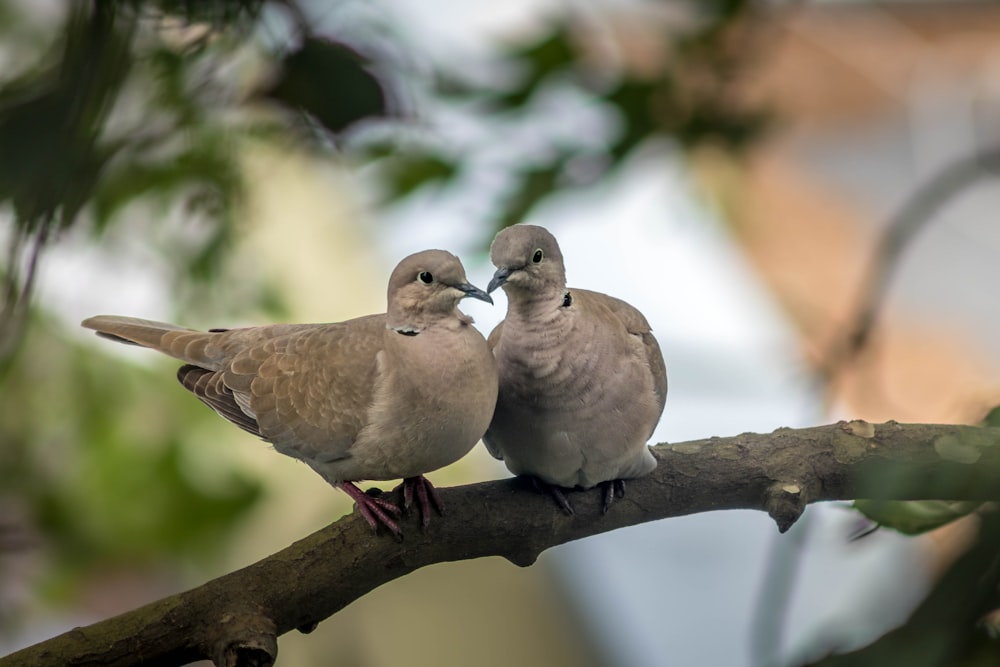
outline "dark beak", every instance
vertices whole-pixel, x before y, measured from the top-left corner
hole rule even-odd
[[[504,284],[512,273],[512,269],[504,267],[497,269],[493,277],[488,285],[487,291],[491,293]]]
[[[477,299],[493,304],[493,301],[489,294],[481,289],[469,283],[464,283],[462,284],[454,285],[455,288],[465,293],[469,297]]]

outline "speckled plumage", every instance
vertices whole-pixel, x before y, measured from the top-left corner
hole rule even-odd
[[[459,460],[476,444],[488,425],[496,399],[497,379],[494,360],[483,338],[456,306],[465,295],[489,301],[487,294],[468,284],[460,261],[448,252],[433,250],[408,256],[395,268],[388,286],[388,312],[330,324],[286,324],[200,332],[163,323],[118,316],[96,316],[82,323],[106,337],[155,349],[186,363],[177,371],[181,384],[231,423],[272,443],[277,451],[306,462],[330,483],[347,491],[358,503],[370,523],[375,518],[398,531],[378,510],[393,512],[384,502],[371,501],[349,483],[362,480],[414,479],[422,501],[432,489],[421,475]],[[430,285],[421,281],[424,272],[433,276]]]
[[[666,371],[660,349],[643,314],[625,302],[601,293],[566,287],[563,257],[554,236],[540,226],[520,225],[500,231],[493,243],[490,258],[498,268],[489,290],[502,285],[508,299],[507,317],[490,334],[488,342],[497,360],[500,386],[497,407],[484,441],[492,455],[503,460],[512,473],[531,475],[553,486],[589,488],[603,483],[646,475],[657,465],[647,445],[663,411],[667,389]]]

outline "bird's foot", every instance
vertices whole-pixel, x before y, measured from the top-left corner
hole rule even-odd
[[[415,496],[420,513],[422,526],[425,528],[429,525],[432,506],[438,514],[444,516],[444,506],[436,490],[429,480],[422,476],[417,476],[404,479],[402,484],[403,502],[402,506],[404,513],[408,514]]]
[[[616,498],[623,498],[625,494],[625,480],[621,479],[613,479],[598,484],[602,490],[602,514],[606,514]]]
[[[394,503],[379,497],[367,494],[351,482],[342,482],[337,485],[349,496],[353,499],[358,510],[373,530],[377,532],[379,524],[383,525],[390,530],[395,537],[402,538],[402,532],[396,520],[401,514],[400,509]]]
[[[555,502],[566,515],[575,515],[575,510],[559,486],[550,484],[536,477],[531,477],[533,483],[537,491],[543,493],[547,493],[552,497]]]

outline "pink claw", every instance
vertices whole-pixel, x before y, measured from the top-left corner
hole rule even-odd
[[[402,532],[396,520],[401,515],[401,510],[393,503],[378,497],[369,495],[357,487],[354,483],[345,481],[338,485],[344,492],[354,500],[358,510],[376,533],[380,523],[387,528],[398,538],[402,538]]]
[[[403,494],[403,510],[408,512],[413,503],[415,494],[421,517],[422,526],[426,528],[430,522],[431,508],[433,507],[440,515],[444,515],[444,506],[436,490],[429,480],[422,476],[417,476],[404,479],[402,484]]]

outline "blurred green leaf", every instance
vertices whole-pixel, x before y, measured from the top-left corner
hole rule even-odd
[[[420,188],[433,183],[444,184],[451,180],[458,172],[458,167],[456,163],[436,155],[426,154],[405,154],[387,157],[382,178],[388,185],[390,199],[397,199],[405,197]]]
[[[541,40],[521,48],[512,49],[505,54],[506,59],[523,67],[525,71],[519,84],[508,93],[495,97],[493,102],[502,109],[518,108],[524,106],[544,81],[553,74],[564,70],[578,63],[578,59],[566,24],[558,24],[553,31]]]
[[[205,243],[201,244],[190,259],[188,266],[188,272],[191,277],[197,280],[206,281],[218,275],[222,257],[231,241],[231,228],[227,225],[216,225],[211,230],[211,234]]]
[[[667,104],[657,105],[657,98],[664,98],[663,88],[670,86],[667,80],[655,81],[624,80],[610,92],[602,96],[603,100],[613,106],[621,117],[622,127],[619,136],[609,151],[615,161],[620,161],[639,144],[659,131],[661,123],[668,119],[659,117],[659,113],[666,114],[672,111]]]
[[[219,209],[210,211],[217,216],[224,213],[239,194],[241,183],[240,175],[229,151],[209,134],[198,141],[196,137],[172,159],[150,162],[131,160],[110,171],[92,194],[96,227],[96,231],[102,231],[114,216],[130,203],[151,195],[166,202],[181,197],[206,199],[205,191],[215,192],[215,198],[210,198]]]
[[[733,109],[712,102],[701,107],[698,113],[690,116],[683,125],[676,129],[676,134],[687,147],[694,147],[712,142],[734,152],[744,151],[757,141],[772,127],[773,118],[770,113],[763,111],[752,111]]]
[[[344,44],[316,37],[308,37],[302,45],[282,59],[280,78],[264,93],[287,107],[309,114],[336,136],[354,124],[366,119],[385,117],[389,112],[384,88],[378,77],[371,72],[371,61]]]
[[[1000,427],[1000,406],[996,406],[989,411],[982,421],[982,425],[992,427]]]
[[[267,0],[117,0],[117,4],[131,7],[138,11],[147,11],[155,7],[167,15],[181,17],[189,23],[203,22],[230,27],[235,23],[257,18]]]
[[[722,35],[725,30],[734,25],[748,13],[758,7],[760,3],[753,0],[689,0],[685,3],[695,11],[701,20],[699,26],[682,40],[682,44],[689,45],[693,42],[712,48]]]
[[[502,209],[502,214],[498,222],[498,229],[515,224],[524,220],[533,207],[555,190],[559,178],[562,171],[562,162],[557,161],[548,165],[527,169],[518,174],[517,184],[512,194],[507,198]]]
[[[881,526],[893,529],[904,534],[913,535],[933,530],[973,512],[983,504],[979,502],[969,501],[941,501],[935,500],[909,501],[879,500],[866,499],[854,501],[853,506],[868,518]]]

